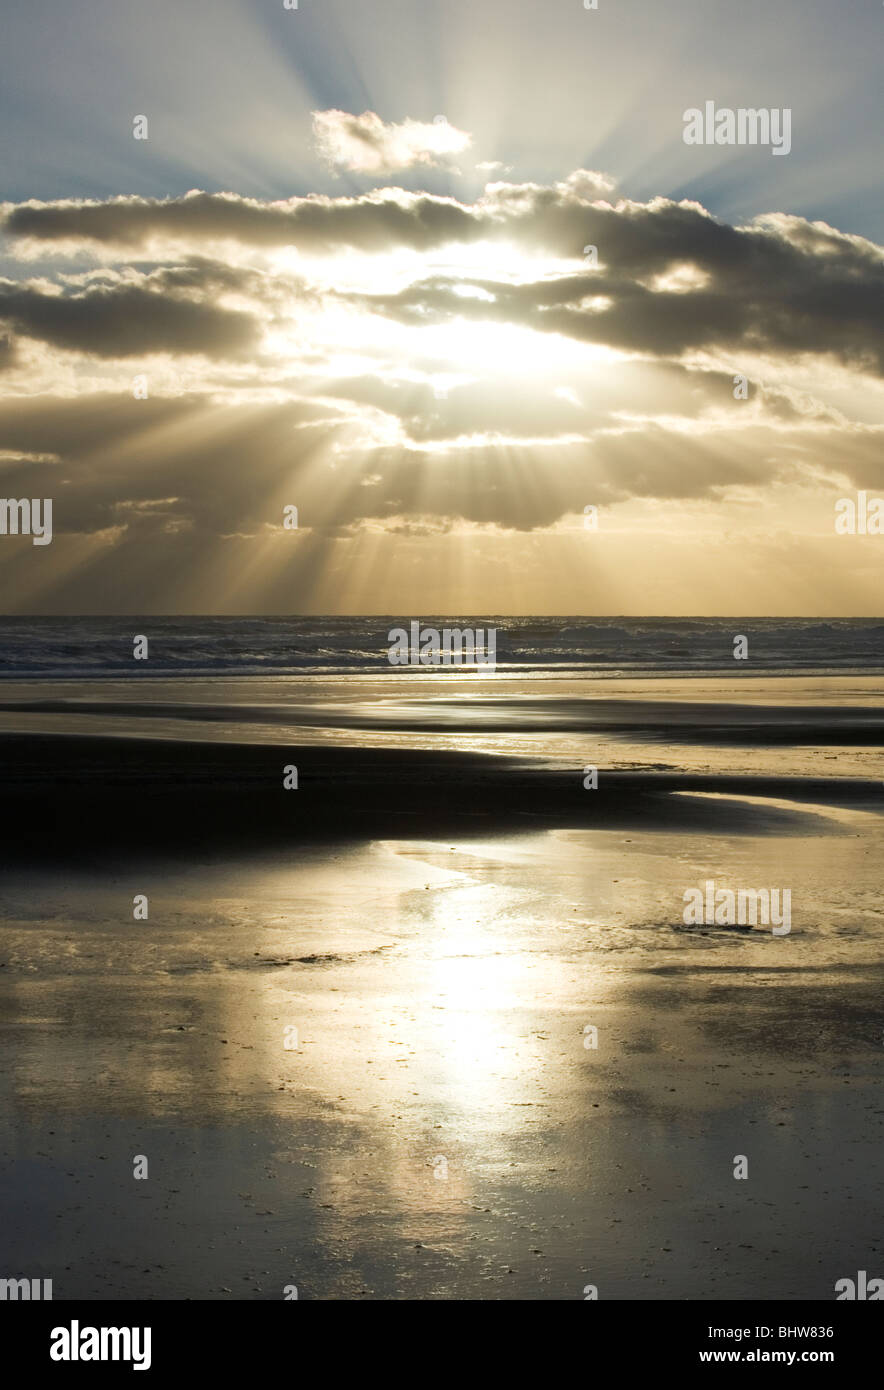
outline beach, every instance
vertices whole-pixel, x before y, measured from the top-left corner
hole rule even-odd
[[[11,1303],[15,1365],[116,1361],[160,1375],[254,1380],[256,1363],[290,1357],[291,1310],[276,1323],[258,1303],[410,1302],[604,1302],[592,1352],[642,1376],[707,1364],[836,1364],[842,1381],[877,1353],[873,1325],[840,1304],[884,1300],[884,465],[884,203],[880,191],[881,5],[539,4],[341,0],[212,5],[48,0],[4,12],[0,243],[0,1303]]]
[[[300,1298],[439,1299],[626,1299],[832,1299],[835,1280],[880,1264],[882,1241],[881,945],[882,682],[866,677],[644,682],[499,683],[489,690],[452,675],[405,688],[289,682],[210,682],[183,692],[137,682],[5,686],[0,717],[5,802],[14,813],[6,842],[0,982],[4,1050],[2,1156],[6,1265],[54,1280],[54,1298],[280,1299],[294,1285]],[[791,889],[791,931],[684,923],[684,893],[707,883]],[[284,790],[284,767],[298,767],[297,789]],[[137,1156],[148,1159],[147,1180],[132,1178]],[[148,898],[147,920],[133,916],[138,895]]]

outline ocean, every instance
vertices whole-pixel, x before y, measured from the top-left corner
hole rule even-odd
[[[317,675],[412,673],[419,678],[439,668],[398,668],[388,663],[389,630],[412,622],[412,614],[364,617],[9,617],[0,619],[0,678],[26,679],[185,676]],[[699,675],[884,674],[884,623],[880,619],[660,618],[503,617],[420,614],[421,624],[430,627],[497,629],[496,669],[523,677]],[[133,638],[138,634],[149,638],[149,660],[133,660]],[[734,660],[734,638],[741,634],[749,640],[747,660]]]

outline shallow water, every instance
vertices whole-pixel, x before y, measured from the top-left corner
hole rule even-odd
[[[454,842],[381,842],[221,864],[109,866],[103,875],[8,875],[4,886],[2,1172],[7,1263],[55,1280],[55,1296],[277,1298],[294,1281],[301,1297],[576,1298],[593,1282],[603,1298],[830,1298],[836,1277],[881,1265],[882,1009],[879,817],[862,811],[809,808],[784,836],[574,830]],[[684,927],[683,891],[711,877],[720,883],[792,886],[792,933]],[[150,894],[150,922],[131,920],[132,897]],[[149,1156],[149,1180],[132,1180],[133,1155]],[[749,1157],[749,1181],[733,1179],[738,1154]],[[297,1028],[297,1050],[285,1050],[286,1027]],[[586,1048],[586,1025],[598,1028],[598,1048]]]
[[[567,678],[544,681],[540,696],[537,681],[500,674],[494,677],[419,672],[405,675],[347,675],[330,679],[311,676],[138,678],[41,682],[4,681],[0,686],[0,732],[32,732],[263,744],[288,740],[296,744],[462,751],[522,758],[543,758],[557,766],[805,776],[849,776],[884,781],[884,678],[867,676],[710,678],[634,680]],[[734,742],[736,728],[746,732]]]

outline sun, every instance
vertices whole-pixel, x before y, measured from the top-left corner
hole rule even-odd
[[[617,354],[603,346],[576,342],[558,334],[541,331],[528,327],[470,317],[456,319],[444,324],[422,327],[414,331],[415,342],[427,356],[437,357],[446,362],[448,372],[463,372],[474,378],[529,378],[534,382],[548,378],[557,378],[563,373],[577,373],[592,366],[616,360]]]

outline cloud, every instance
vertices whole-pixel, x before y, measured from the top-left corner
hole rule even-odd
[[[347,247],[367,252],[386,252],[398,246],[421,250],[476,239],[489,231],[480,213],[451,199],[390,189],[369,193],[359,198],[331,198],[318,194],[277,203],[194,191],[179,198],[155,199],[126,196],[104,200],[62,200],[50,203],[31,202],[4,206],[0,229],[14,239],[23,253],[44,255],[54,249],[63,254],[89,247],[117,248],[128,255],[139,251],[144,259],[158,245],[191,254],[218,242],[231,241],[255,248],[294,247],[302,251],[325,254],[337,248]]]
[[[830,358],[858,371],[884,376],[884,252],[874,244],[796,219],[765,219],[741,229],[717,222],[698,206],[659,200],[647,205],[595,203],[578,207],[554,192],[492,186],[497,214],[511,231],[536,248],[574,257],[582,240],[598,249],[598,268],[572,273],[565,268],[539,279],[504,282],[490,278],[438,277],[413,282],[395,294],[361,295],[363,306],[413,325],[467,318],[507,322],[625,351],[677,357],[687,352],[726,350],[734,354],[767,353],[790,359],[808,355]]]
[[[720,371],[689,369],[674,363],[618,359],[594,364],[592,374],[576,373],[572,387],[556,386],[554,376],[520,373],[515,381],[507,375],[457,382],[440,395],[428,381],[385,380],[377,376],[353,376],[323,383],[324,396],[368,405],[395,417],[401,427],[403,445],[436,443],[448,445],[460,440],[494,439],[527,443],[534,438],[551,445],[558,439],[570,444],[579,436],[586,443],[598,442],[605,433],[643,435],[653,426],[680,428],[687,422],[710,434],[733,426],[733,377]],[[740,422],[754,425],[816,428],[845,423],[815,401],[801,405],[782,391],[754,385],[753,402],[741,411]]]
[[[280,525],[285,502],[298,505],[306,495],[320,503],[324,489],[323,515],[329,514],[328,481],[323,471],[308,482],[315,453],[329,448],[335,436],[334,413],[328,405],[296,400],[274,405],[221,405],[210,394],[136,400],[130,395],[97,392],[71,399],[58,397],[12,398],[0,401],[0,478],[23,494],[55,496],[55,531],[91,534],[119,526],[143,534],[177,529],[198,531],[216,537]]]
[[[422,251],[487,239],[511,242],[558,255],[582,256],[587,208],[610,195],[614,182],[604,173],[580,170],[555,185],[491,183],[474,203],[393,187],[373,190],[355,198],[312,195],[274,202],[194,190],[178,198],[156,199],[125,195],[104,200],[75,199],[0,205],[0,229],[10,240],[10,250],[26,258],[105,247],[129,257],[136,251],[149,260],[159,245],[178,254],[200,255],[217,242],[233,241],[249,247],[267,249],[286,247],[325,255],[339,247],[384,254],[399,247]],[[423,129],[452,130],[432,124]]]
[[[8,336],[0,336],[0,372],[10,368],[17,363],[17,354],[12,339]]]
[[[446,430],[420,430],[382,447],[368,447],[353,430],[342,387],[339,407],[311,400],[224,406],[207,393],[145,400],[103,392],[72,398],[46,397],[0,400],[0,482],[11,495],[54,496],[57,534],[119,532],[119,545],[146,544],[152,535],[189,534],[219,541],[231,535],[280,535],[284,504],[297,504],[302,527],[329,536],[374,520],[386,523],[412,517],[435,517],[443,524],[462,521],[518,531],[540,530],[581,511],[586,502],[611,505],[637,499],[717,500],[730,492],[815,477],[818,489],[838,496],[833,463],[859,486],[882,486],[881,446],[884,430],[848,431],[825,421],[809,432],[785,427],[776,433],[762,416],[696,434],[640,419],[624,429],[601,428],[585,440],[551,437],[545,442],[480,438],[466,448]],[[450,404],[456,418],[475,427],[494,418],[495,407],[471,389]],[[382,386],[365,380],[352,386],[352,395],[383,400]],[[412,421],[420,417],[421,398],[400,404]],[[617,405],[638,391],[634,380]],[[714,378],[707,386],[713,393],[725,384]],[[665,371],[653,389],[665,391]],[[542,424],[555,426],[552,414]]]
[[[197,192],[172,201],[132,198],[6,207],[2,228],[15,242],[64,248],[92,243],[158,256],[163,238],[193,259],[228,238],[255,249],[291,248],[328,257],[343,247],[371,254],[403,249],[428,254],[449,247],[497,243],[502,277],[421,278],[420,269],[398,293],[358,293],[349,302],[408,324],[443,322],[454,317],[509,322],[631,352],[667,357],[702,351],[770,353],[789,359],[808,356],[830,357],[855,370],[884,376],[884,251],[873,243],[803,219],[774,213],[737,228],[714,218],[698,204],[657,198],[645,203],[607,200],[612,184],[603,174],[580,170],[553,185],[494,183],[472,204],[390,188],[353,198],[310,197],[274,203]],[[21,332],[45,333],[53,343],[87,336],[97,353],[147,350],[134,344],[179,336],[179,345],[216,342],[219,351],[241,350],[252,332],[247,320],[220,306],[180,297],[151,298],[157,286],[93,288],[80,296],[45,296],[9,283],[2,288],[0,307]],[[544,257],[561,263],[532,276],[532,262]],[[597,268],[582,262],[586,245],[597,247]],[[482,296],[470,302],[463,295],[470,286]],[[332,268],[327,290],[339,293]]]
[[[392,547],[426,542],[426,571],[435,571],[448,532],[531,550],[578,526],[585,504],[607,507],[608,537],[655,516],[663,533],[696,523],[721,540],[755,506],[788,533],[779,498],[800,496],[806,534],[825,534],[842,488],[884,486],[880,413],[884,367],[884,251],[870,242],[781,212],[732,227],[693,202],[619,199],[605,174],[581,169],[550,184],[494,181],[471,203],[388,186],[357,197],[309,196],[276,203],[197,191],[178,199],[120,198],[4,206],[7,277],[0,281],[0,479],[11,496],[53,496],[55,536],[50,558],[29,547],[2,546],[0,566],[8,592],[25,573],[49,606],[71,563],[77,604],[100,608],[115,574],[130,577],[113,601],[141,593],[178,604],[261,603],[260,583],[280,569],[279,596],[335,574],[347,595],[347,555],[378,575],[397,561]],[[283,506],[299,509],[300,531],[282,532]],[[750,375],[749,400],[734,399],[733,374]],[[149,375],[149,399],[133,398],[134,372]]]
[[[244,313],[155,288],[148,278],[136,282],[98,283],[76,293],[49,292],[40,286],[0,280],[0,319],[20,335],[42,341],[60,349],[86,353],[102,358],[119,358],[166,352],[181,354],[199,353],[211,357],[240,356],[254,347],[258,330],[255,320]]]
[[[454,156],[469,148],[472,138],[468,133],[452,127],[444,117],[437,117],[431,124],[408,119],[401,123],[385,123],[375,112],[367,111],[357,116],[338,109],[312,112],[313,134],[319,156],[333,168],[371,176],[382,176],[419,166],[447,167]]]

